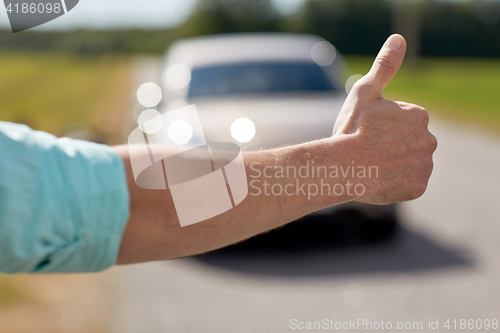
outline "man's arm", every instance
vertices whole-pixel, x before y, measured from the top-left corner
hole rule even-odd
[[[319,209],[357,199],[344,193],[340,196],[320,196],[308,200],[307,189],[313,184],[320,184],[320,179],[290,177],[278,178],[274,177],[275,170],[289,166],[293,162],[295,170],[310,163],[313,155],[317,165],[350,164],[350,159],[345,152],[346,145],[349,145],[348,137],[338,137],[295,146],[266,151],[244,153],[245,166],[250,187],[249,194],[244,201],[229,211],[208,220],[185,227],[180,226],[173,200],[169,190],[145,190],[136,185],[132,172],[129,153],[126,147],[114,148],[124,160],[128,176],[128,183],[131,196],[131,214],[122,244],[118,263],[130,263],[154,260],[162,260],[198,254],[226,246],[272,229]],[[283,193],[275,196],[271,191],[271,185],[275,185],[275,194],[277,185]],[[297,193],[296,183],[299,179],[302,190]],[[286,190],[290,195],[284,194],[285,186],[292,184]],[[337,179],[339,183],[345,180]]]
[[[182,257],[206,252],[232,244],[283,225],[316,210],[351,201],[358,201],[375,204],[383,204],[414,199],[424,194],[432,169],[432,155],[437,146],[437,141],[427,129],[429,119],[427,113],[423,108],[405,103],[388,101],[383,98],[382,90],[396,73],[403,61],[406,45],[402,36],[396,35],[390,37],[380,52],[370,72],[356,84],[348,97],[336,123],[333,137],[296,146],[264,151],[244,153],[245,164],[249,185],[254,181],[261,186],[261,194],[252,193],[253,187],[245,200],[233,209],[203,222],[185,227],[180,227],[170,190],[143,190],[136,185],[133,177],[130,160],[141,156],[131,156],[126,147],[116,147],[115,150],[125,162],[131,201],[130,206],[131,214],[122,241],[118,259],[118,264],[125,264]],[[292,166],[297,169],[313,162],[317,170],[345,170],[349,167],[362,167],[355,172],[342,172],[338,178],[334,175],[303,178],[289,175],[268,177],[262,171],[266,166],[270,170],[282,170]],[[268,183],[268,193],[273,184],[284,190],[288,184],[295,184],[295,192],[293,196],[285,193],[265,195],[264,181]],[[297,189],[297,185],[306,190],[324,188],[326,182],[331,192],[311,196]],[[377,169],[377,175],[369,177],[357,174],[364,167],[366,172],[371,166]],[[333,193],[335,186],[341,186],[345,191]],[[259,166],[260,174],[253,166]],[[359,191],[353,191],[357,184]]]

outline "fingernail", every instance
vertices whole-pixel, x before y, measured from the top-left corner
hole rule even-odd
[[[404,41],[404,40],[402,36],[395,34],[397,35],[391,35],[386,42],[386,48],[390,49],[397,52],[398,51],[403,47]]]

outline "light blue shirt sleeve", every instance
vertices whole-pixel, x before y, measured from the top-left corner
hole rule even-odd
[[[93,272],[103,270],[115,264],[122,236],[129,214],[129,195],[123,162],[108,146],[64,138],[59,139],[47,133],[35,131],[24,125],[0,122],[0,272],[11,274],[25,272],[30,273]]]

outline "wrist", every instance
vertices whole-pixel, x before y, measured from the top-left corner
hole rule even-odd
[[[317,186],[319,190],[319,194],[314,199],[315,210],[353,201],[362,201],[371,186],[370,173],[369,166],[365,165],[364,157],[359,146],[358,134],[350,135],[335,135],[329,138],[308,143],[301,147],[305,156],[301,163],[306,164],[309,162],[311,172],[311,176],[308,180],[313,189]],[[376,170],[372,168],[372,177],[375,176]]]
[[[356,161],[353,157],[357,157],[356,141],[354,135],[338,135],[329,138],[284,148],[249,154],[258,154],[247,160],[247,170],[249,186],[249,196],[263,196],[266,201],[285,206],[285,210],[297,215],[304,215],[328,207],[351,201],[359,201],[366,192],[363,180],[357,179]]]

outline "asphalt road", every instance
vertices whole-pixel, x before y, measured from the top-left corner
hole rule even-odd
[[[452,332],[455,318],[459,331],[461,319],[500,319],[500,138],[464,126],[449,125],[432,117],[430,128],[439,140],[439,147],[435,155],[435,169],[425,195],[420,199],[402,204],[400,212],[400,228],[393,240],[376,244],[339,247],[325,245],[320,248],[289,249],[276,253],[229,253],[157,263],[115,268],[116,283],[112,286],[119,298],[113,316],[116,332],[180,332],[184,333],[235,332],[293,332],[294,322],[320,322],[325,319],[340,322],[361,320],[370,321],[374,325],[390,322],[394,329],[398,322],[422,322],[422,329],[413,331],[437,331],[428,329],[429,321],[438,321],[439,331],[444,331],[443,326],[449,318]],[[139,73],[153,72],[151,65],[143,64]],[[368,331],[365,326],[354,328],[339,331]],[[144,80],[144,74],[137,80]]]

